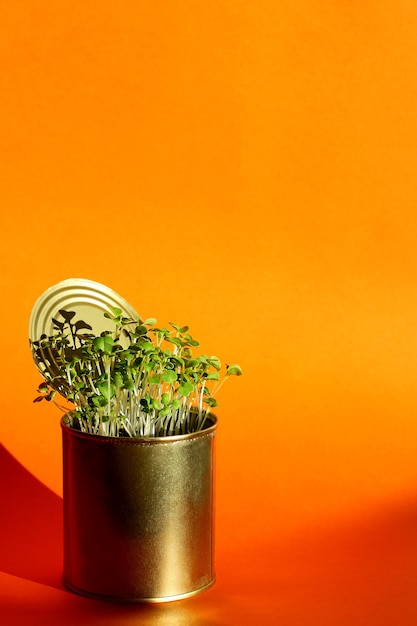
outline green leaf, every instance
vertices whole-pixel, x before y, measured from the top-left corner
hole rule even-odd
[[[178,390],[181,395],[186,397],[190,395],[194,388],[194,386],[191,382],[187,381],[186,380],[178,389]]]
[[[216,356],[212,356],[208,359],[208,363],[212,366],[217,370],[220,370],[221,368],[221,361]]]
[[[97,395],[92,398],[92,400],[94,405],[99,408],[106,406],[107,402],[106,398],[104,396],[100,395],[100,396]]]
[[[151,318],[148,318],[144,321],[141,323],[146,326],[151,325],[153,326],[154,325],[158,322],[157,321],[155,318],[149,317]]]
[[[211,397],[210,397],[205,400],[208,405],[212,408],[213,408],[219,405],[218,404],[215,398]]]
[[[132,380],[128,378],[127,377],[124,381],[124,388],[129,391],[134,389],[134,384]]]
[[[117,371],[116,371],[113,376],[113,383],[116,388],[120,388],[123,387],[124,383],[123,377],[121,373]]]
[[[185,340],[186,340],[186,344],[184,345],[191,346],[194,348],[195,348],[200,345],[196,340],[191,337],[189,339],[186,335]]]
[[[207,375],[206,380],[219,380],[219,373],[216,371],[217,372],[213,372]]]
[[[162,404],[166,406],[167,405],[168,405],[170,401],[170,397],[169,393],[166,392],[162,394],[161,399]]]
[[[183,359],[177,355],[171,355],[168,361],[170,365],[175,368],[179,366],[182,368],[184,365],[185,364],[184,359]]]
[[[105,350],[106,352],[111,353],[114,345],[114,341],[112,337],[107,335],[104,338]]]
[[[93,342],[94,349],[97,351],[103,351],[104,349],[104,337],[96,337]]]
[[[108,381],[105,381],[97,385],[97,387],[104,398],[107,400],[113,396],[114,394],[114,385],[110,383],[110,390],[107,382]],[[109,396],[109,391],[110,391],[110,395]]]
[[[149,341],[147,340],[140,343],[140,347],[143,352],[150,352],[155,350],[155,349],[154,345]]]
[[[97,351],[101,351],[106,353],[111,354],[114,344],[114,340],[108,335],[103,335],[105,336],[96,337],[93,342],[94,349]]]
[[[167,336],[166,339],[167,342],[172,343],[180,347],[183,345],[182,341],[177,337],[171,337]]]
[[[238,364],[232,364],[234,365],[227,366],[227,370],[226,371],[227,375],[233,375],[240,376],[244,373],[243,372],[241,368]]]
[[[166,370],[162,375],[162,381],[169,384],[173,384],[177,379],[177,374],[172,370]]]
[[[185,335],[184,338],[187,341],[187,345],[194,347],[195,347],[199,346],[199,342],[194,339],[189,335]]]
[[[194,368],[198,367],[200,364],[200,359],[194,358],[190,358],[185,362],[185,366],[187,369]]]
[[[164,406],[161,401],[157,398],[153,398],[152,401],[152,406],[155,410],[159,411],[164,408]]]

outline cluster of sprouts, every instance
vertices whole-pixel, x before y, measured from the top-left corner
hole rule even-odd
[[[188,327],[170,323],[171,328],[157,328],[155,319],[137,320],[125,317],[119,308],[111,308],[112,314],[103,314],[114,323],[114,329],[95,336],[90,325],[81,320],[75,321],[74,311],[59,310],[60,319],[53,319],[54,333],[31,343],[32,352],[45,380],[40,384],[35,402],[43,400],[51,401],[67,413],[68,408],[61,405],[58,396],[62,396],[73,404],[74,410],[69,413],[71,426],[87,433],[110,436],[151,437],[187,434],[203,429],[212,409],[217,405],[215,395],[227,377],[243,373],[238,365],[227,365],[222,374],[222,365],[217,357],[204,355],[194,356],[193,349],[199,345],[188,332]]]

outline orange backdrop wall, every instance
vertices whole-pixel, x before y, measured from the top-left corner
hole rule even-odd
[[[126,298],[142,315],[187,324],[205,351],[242,366],[245,377],[229,381],[220,394],[217,458],[218,544],[273,541],[278,534],[348,520],[417,496],[416,208],[417,126],[417,4],[413,1],[330,2],[322,0],[171,2],[52,2],[27,0],[0,5],[1,379],[0,440],[28,469],[59,494],[61,489],[59,411],[51,406],[31,404],[39,379],[28,349],[28,321],[33,302],[47,287],[67,277],[84,277],[107,284]]]

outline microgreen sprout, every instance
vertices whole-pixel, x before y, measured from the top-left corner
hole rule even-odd
[[[92,327],[82,320],[76,321],[74,311],[59,310],[59,319],[53,319],[53,334],[31,342],[32,353],[45,379],[38,387],[38,395],[33,402],[51,401],[64,411],[69,411],[57,400],[57,393],[73,404],[74,409],[70,414],[73,426],[84,432],[108,436],[153,437],[192,433],[203,429],[212,408],[217,406],[215,395],[228,377],[242,375],[239,364],[227,365],[224,369],[217,356],[195,355],[193,350],[200,345],[190,334],[188,327],[170,323],[170,328],[157,327],[154,317],[143,320],[124,317],[121,309],[113,308],[104,316],[113,322],[113,331],[106,330],[97,336],[90,332]]]

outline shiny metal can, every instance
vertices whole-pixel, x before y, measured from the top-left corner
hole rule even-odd
[[[211,414],[202,431],[184,435],[148,438],[106,437],[87,434],[70,427],[68,414],[62,420],[64,509],[64,585],[72,591],[85,596],[116,601],[164,602],[186,598],[208,589],[215,581],[213,557],[214,553],[214,450],[217,419]]]

